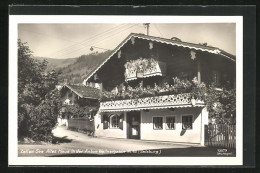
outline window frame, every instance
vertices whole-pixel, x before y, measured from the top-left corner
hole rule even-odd
[[[181,118],[181,123],[182,125],[181,129],[184,130],[193,130],[194,126],[193,128],[194,115],[192,114],[184,114],[186,115],[182,115]],[[190,116],[191,116],[191,128],[189,129],[183,129],[183,117],[187,116],[185,117]]]
[[[117,114],[111,114],[109,117],[109,126],[108,124],[109,128],[110,129],[120,129],[119,126],[120,120],[120,116]],[[117,117],[117,127],[113,127],[112,125],[113,125],[112,121],[113,122],[112,118],[113,120],[113,117]]]
[[[164,127],[164,117],[162,116],[153,116],[152,118],[153,130],[163,130],[164,129],[163,125]],[[154,119],[155,118],[162,118],[162,128],[155,128]]]
[[[165,129],[168,130],[176,130],[176,116],[175,115],[173,116],[165,116]],[[174,121],[173,125],[174,123],[174,128],[170,129],[171,128],[166,128],[168,127],[167,124],[167,118],[174,118]]]

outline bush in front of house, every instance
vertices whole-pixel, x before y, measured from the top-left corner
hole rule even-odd
[[[32,139],[35,141],[52,141],[52,135],[51,131],[55,126],[57,122],[57,117],[61,104],[58,90],[54,88],[58,82],[58,74],[54,71],[47,71],[47,60],[40,61],[33,58],[32,52],[27,44],[28,43],[23,43],[19,38],[18,43],[18,140],[28,139]]]
[[[30,118],[29,128],[28,130],[31,138],[35,141],[43,141],[48,142],[52,141],[53,137],[52,132],[53,128],[56,127],[57,123],[57,116],[61,107],[59,92],[58,90],[54,90],[52,91],[46,95],[45,100],[44,100],[36,107],[32,108],[29,114]]]
[[[77,104],[73,104],[75,105],[66,105],[66,112],[70,117],[71,118],[81,118],[87,116],[91,115],[90,114],[90,111],[89,106],[80,106]]]
[[[93,134],[94,126],[93,119],[94,121],[94,115],[95,115],[97,111],[97,107],[81,106],[80,106],[76,104],[74,105],[67,105],[66,108],[66,112],[70,117],[68,120],[68,129],[72,130],[77,131],[83,132],[89,134],[87,135]]]

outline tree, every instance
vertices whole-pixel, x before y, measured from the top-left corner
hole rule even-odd
[[[77,104],[73,105],[70,105],[66,106],[67,114],[73,117],[74,118],[80,118],[90,114],[88,106],[80,106]]]
[[[205,102],[207,109],[209,113],[209,118],[214,118],[218,124],[236,124],[236,90],[226,86],[222,86],[221,90],[216,89],[216,85],[215,83],[211,83],[207,85],[203,83],[198,83],[197,79],[195,77],[193,80],[195,87],[193,87],[191,93],[192,97],[196,98]]]
[[[43,74],[47,66],[47,61],[45,60],[42,62],[38,60],[33,59],[32,56],[32,52],[27,45],[27,43],[22,43],[20,39],[18,41],[18,92],[21,93],[27,85],[38,83],[40,84],[42,82],[43,78],[42,72]]]
[[[31,110],[29,114],[30,118],[30,122],[28,130],[31,138],[34,140],[47,141],[51,141],[53,136],[52,133],[52,129],[56,126],[57,122],[57,116],[62,105],[60,99],[60,92],[56,89],[54,89],[45,96],[45,100],[36,107],[32,109]]]
[[[48,121],[49,117],[53,116],[53,112],[58,112],[49,110],[57,110],[59,104],[57,100],[48,95],[53,92],[58,81],[58,76],[55,71],[46,72],[47,64],[48,63],[46,60],[42,61],[36,60],[32,58],[32,52],[27,44],[18,39],[18,138],[24,137],[41,136],[42,132],[35,129],[35,124],[40,123],[44,124],[43,128],[49,129],[53,129],[53,123],[48,124],[44,123],[43,116]],[[47,134],[44,135],[51,135],[50,130],[46,130]],[[56,124],[55,120],[53,118],[52,121]],[[50,105],[51,102],[54,105]],[[48,104],[49,108],[46,108]],[[41,137],[38,139],[42,140]],[[37,115],[37,118],[34,117]]]

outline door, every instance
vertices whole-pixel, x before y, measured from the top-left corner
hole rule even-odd
[[[129,139],[140,139],[140,111],[132,111],[127,113],[127,123],[128,127],[127,131],[127,135]]]

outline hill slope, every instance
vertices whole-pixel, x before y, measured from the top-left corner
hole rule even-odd
[[[57,59],[44,57],[32,57],[35,59],[41,60],[41,61],[45,59],[46,60],[48,61],[48,65],[47,70],[56,70],[60,68],[66,67],[71,64],[75,62],[76,62],[76,61],[78,58],[61,59]]]
[[[76,83],[82,83],[85,76],[104,61],[109,55],[110,53],[110,51],[105,51],[107,52],[99,53],[94,53],[86,55],[83,55],[77,58],[75,62],[65,67],[59,68],[57,68],[57,71],[62,74],[60,76],[60,81],[66,79],[69,81],[67,82]]]
[[[83,55],[79,57],[75,58],[63,59],[57,59],[41,57],[34,57],[35,59],[42,60],[47,59],[48,63],[47,71],[54,70],[58,73],[60,74],[59,79],[60,83],[62,83],[66,78],[68,82],[78,84],[83,82],[84,76],[85,76],[91,71],[98,66],[102,61],[108,57],[111,51],[105,51],[107,52],[97,53],[92,53],[87,55]]]

